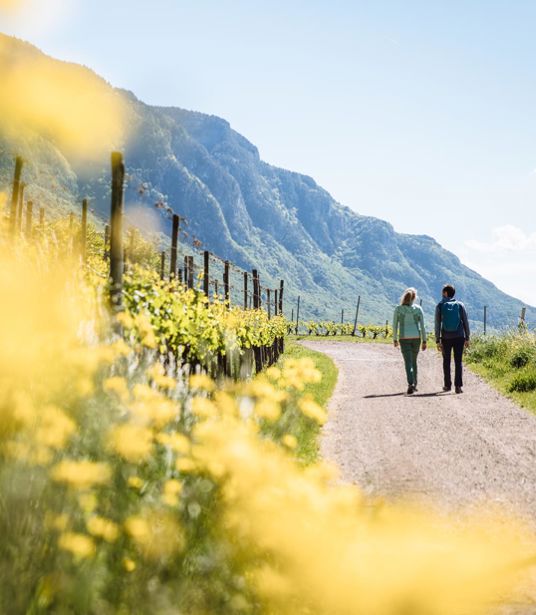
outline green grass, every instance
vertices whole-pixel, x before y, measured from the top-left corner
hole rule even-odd
[[[513,332],[500,335],[474,338],[465,360],[471,370],[482,377],[504,395],[509,397],[523,407],[536,413],[536,335]]]
[[[338,375],[338,370],[333,361],[325,354],[306,348],[299,343],[295,336],[286,339],[285,351],[279,360],[280,365],[285,359],[309,357],[313,359],[317,368],[322,373],[322,380],[318,383],[306,385],[304,393],[310,395],[320,405],[325,408],[334,391]],[[307,419],[293,432],[298,441],[296,452],[298,458],[305,464],[315,463],[319,456],[319,444],[320,428]]]

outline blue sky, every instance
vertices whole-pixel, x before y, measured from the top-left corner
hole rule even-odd
[[[150,0],[29,0],[19,15],[0,14],[0,30],[29,40],[51,55],[88,65],[115,85],[128,88],[148,103],[179,106],[222,116],[259,147],[262,157],[271,163],[311,175],[338,200],[361,213],[388,219],[398,231],[431,235],[505,290],[536,306],[536,225],[534,213],[536,188],[536,1],[440,1],[248,0]]]

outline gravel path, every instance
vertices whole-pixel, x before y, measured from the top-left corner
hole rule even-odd
[[[325,353],[334,360],[339,369],[339,379],[329,409],[329,418],[324,430],[321,445],[322,455],[339,466],[343,480],[359,485],[366,493],[391,499],[412,498],[448,511],[495,503],[505,510],[522,516],[536,528],[536,417],[502,396],[467,369],[464,374],[464,394],[441,393],[443,383],[440,356],[434,349],[419,354],[419,391],[410,397],[405,395],[407,385],[400,351],[389,345],[322,341],[304,341],[305,346]],[[536,613],[534,602],[531,607],[504,611],[508,613]]]

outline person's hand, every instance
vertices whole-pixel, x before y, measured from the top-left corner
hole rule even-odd
[[[427,348],[427,343],[428,342],[424,341],[422,343],[422,351],[425,351]]]
[[[396,349],[399,345],[399,344],[398,340],[394,340],[394,346]]]
[[[440,352],[442,352],[443,348],[441,343],[439,341],[437,344],[437,350]]]
[[[467,338],[464,343],[464,348],[466,349],[470,346],[470,342]]]

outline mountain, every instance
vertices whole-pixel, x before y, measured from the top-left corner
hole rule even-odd
[[[378,323],[390,318],[393,306],[406,286],[415,286],[423,300],[423,306],[429,318],[445,281],[453,283],[467,306],[474,324],[481,323],[484,305],[488,305],[489,326],[501,327],[516,323],[522,303],[500,291],[430,237],[396,233],[388,222],[359,214],[337,202],[311,178],[262,162],[257,148],[221,118],[173,107],[166,108],[146,105],[131,93],[116,89],[91,72],[91,77],[111,100],[121,100],[125,137],[109,146],[123,149],[127,168],[126,215],[144,227],[170,234],[169,207],[188,219],[187,236],[201,242],[203,247],[247,270],[258,268],[264,285],[275,287],[280,277],[286,281],[286,314],[301,294],[302,317],[339,319],[341,307],[351,319],[357,296],[361,295],[361,320]],[[56,213],[76,209],[81,198],[89,195],[95,216],[105,219],[109,212],[109,154],[87,163],[71,152],[53,132],[40,125],[31,125],[14,135],[5,122],[0,123],[0,189],[9,190],[14,153],[26,157],[25,178],[34,198]],[[32,45],[1,35],[0,65],[23,58],[87,76],[88,69],[48,58]],[[536,310],[529,307],[526,318],[535,319]],[[106,107],[93,112],[106,115]]]

